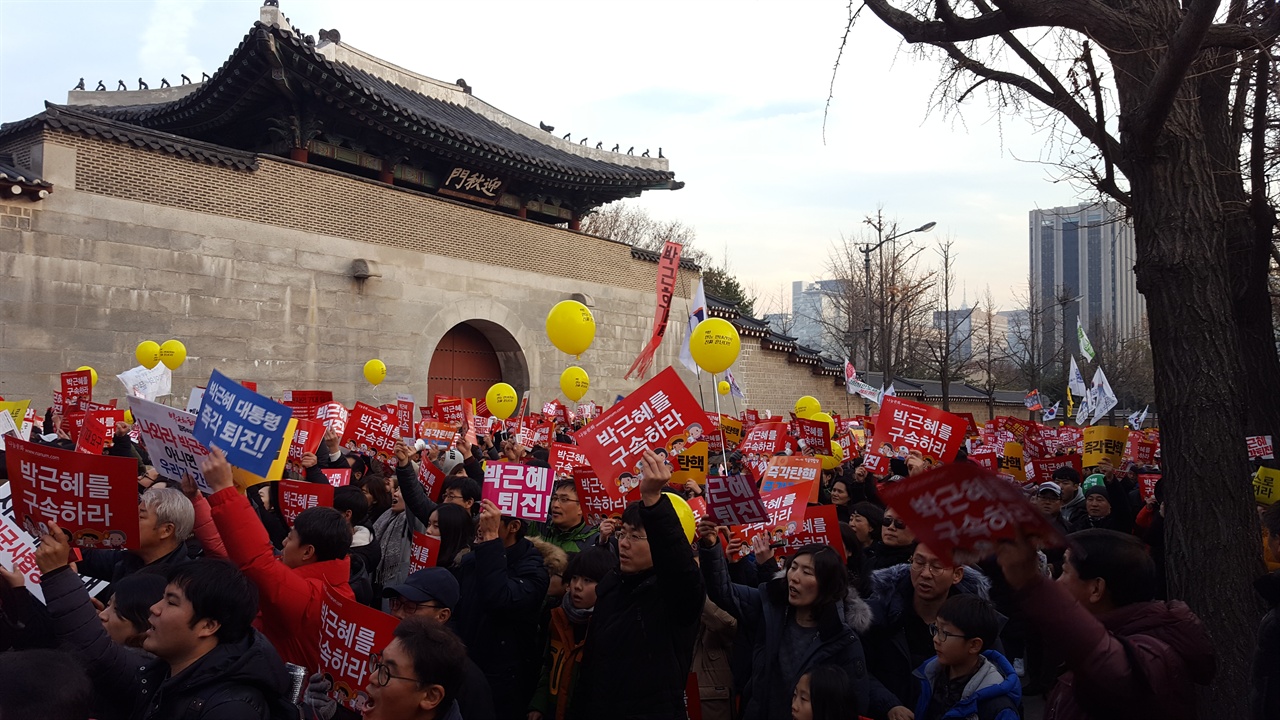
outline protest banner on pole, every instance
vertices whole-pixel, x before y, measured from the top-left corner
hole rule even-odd
[[[485,479],[482,490],[482,498],[492,501],[505,516],[537,522],[545,522],[549,506],[552,486],[549,469],[510,462],[489,462],[485,469]]]
[[[811,494],[807,502],[817,502],[822,467],[819,458],[808,456],[784,456],[770,457],[768,468],[765,472],[761,482],[760,490],[762,494],[768,493],[777,488],[814,480]]]
[[[661,251],[656,279],[656,305],[651,336],[639,355],[623,377],[628,380],[633,376],[643,376],[647,371],[666,332],[671,302],[678,274],[682,245],[668,240]]]
[[[360,713],[368,704],[368,695],[365,691],[371,654],[384,648],[394,640],[394,632],[399,623],[398,619],[336,594],[326,587],[320,610],[321,621],[319,643],[321,663],[320,671],[333,681],[329,694],[340,706]]]
[[[200,463],[209,451],[195,439],[194,432],[196,418],[193,414],[138,398],[129,398],[130,406],[136,425],[140,430],[152,462],[163,477],[179,483],[184,475],[190,475],[203,492],[212,493],[200,470]]]
[[[711,476],[707,478],[706,490],[707,510],[708,514],[716,519],[718,524],[731,526],[768,522],[768,513],[763,504],[757,486],[745,475],[732,475],[730,476]]]
[[[626,500],[614,484],[602,482],[591,467],[577,467],[572,473],[584,517],[588,525],[598,527],[605,518],[620,517],[627,504]]]
[[[1083,458],[1083,464],[1085,468],[1095,466],[1104,459],[1109,461],[1114,466],[1118,466],[1123,458],[1129,432],[1126,428],[1094,425],[1084,429],[1083,434],[1084,449]]]
[[[412,536],[412,543],[409,567],[410,574],[426,568],[438,566],[441,539],[421,532],[414,532]]]
[[[70,535],[74,544],[84,547],[125,548],[136,549],[140,548],[137,488],[137,461],[134,457],[92,456],[10,438],[6,444],[6,462],[15,510],[16,523],[34,537],[44,534],[53,521]]]
[[[362,454],[376,457],[383,462],[388,462],[394,453],[394,446],[399,440],[399,424],[396,415],[358,401],[349,414],[342,440],[349,450]]]
[[[291,409],[249,389],[214,370],[207,385],[196,420],[194,436],[206,448],[219,447],[225,454],[230,465],[260,476],[269,476],[272,465],[284,447],[284,435],[292,415]]]
[[[352,472],[350,468],[322,468],[321,471],[331,486],[335,488],[349,485]]]
[[[332,485],[293,480],[280,480],[277,488],[281,513],[289,527],[293,526],[294,521],[301,512],[314,507],[332,507],[335,489]]]
[[[412,444],[412,440],[414,436],[413,417],[413,410],[416,403],[413,395],[401,393],[397,394],[396,413],[399,426],[400,437],[407,443]]]
[[[950,463],[881,487],[880,496],[916,536],[917,540],[949,563],[968,563],[994,554],[998,541],[1015,539],[1019,531],[1029,537],[1037,537],[1046,541],[1048,547],[1062,547],[1066,540],[1029,501],[1022,489],[970,463]]]
[[[602,480],[615,482],[623,472],[637,472],[643,452],[648,449],[666,448],[672,438],[684,434],[687,443],[695,442],[702,434],[706,415],[673,368],[668,367],[574,435],[576,442]]]

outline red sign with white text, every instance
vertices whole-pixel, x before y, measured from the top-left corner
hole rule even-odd
[[[557,443],[553,442],[550,447],[549,460],[554,475],[557,479],[571,477],[573,473],[574,468],[589,465],[588,458],[576,446],[564,443]]]
[[[1032,472],[1028,480],[1038,483],[1051,481],[1053,473],[1061,467],[1072,467],[1079,476],[1082,470],[1082,457],[1077,454],[1068,455],[1049,458],[1037,458],[1030,461]]]
[[[369,699],[365,689],[368,684],[367,674],[370,654],[381,651],[394,640],[394,632],[400,621],[396,618],[336,594],[327,587],[320,611],[320,628],[319,647],[321,662],[320,672],[332,678],[333,686],[328,695],[343,707],[360,713],[368,705]]]
[[[749,430],[739,447],[739,451],[745,455],[774,455],[785,448],[788,440],[788,431],[787,424],[782,422],[764,422],[755,425]]]
[[[884,457],[905,456],[906,451],[917,450],[926,458],[935,462],[951,462],[965,439],[967,421],[959,416],[918,403],[893,396],[885,396],[883,400],[869,451]]]
[[[711,476],[707,478],[706,487],[707,513],[716,519],[717,524],[731,526],[767,522],[769,516],[754,482],[744,474],[731,476]]]
[[[347,408],[338,402],[331,402],[315,407],[313,419],[322,423],[327,429],[332,431],[340,437],[344,437],[349,414]]]
[[[399,423],[395,415],[384,411],[361,402],[357,402],[355,407],[350,413],[342,439],[349,449],[368,455],[376,455],[380,460],[387,461],[392,456],[394,447],[399,438]]]
[[[809,544],[823,544],[831,546],[837,553],[839,557],[844,558],[845,549],[839,529],[839,523],[836,507],[831,505],[805,507],[804,520],[793,534],[784,537],[780,546],[775,548],[775,554],[782,558],[793,555],[799,548]]]
[[[290,466],[295,472],[302,472],[301,462],[304,454],[316,454],[326,430],[325,426],[320,421],[298,419],[293,437],[290,444],[287,461]]]
[[[1274,453],[1273,444],[1271,435],[1264,435],[1262,436],[1250,436],[1246,438],[1249,459],[1274,459]],[[1158,442],[1151,443],[1158,447]]]
[[[83,403],[91,400],[92,395],[91,374],[88,370],[61,373],[61,408],[55,408],[56,413],[65,415],[73,411],[80,410]]]
[[[321,471],[329,483],[333,488],[348,486],[350,482],[351,472],[351,468],[322,468]]]
[[[427,497],[433,501],[438,502],[445,478],[444,473],[435,464],[424,457],[419,465],[418,479]]]
[[[794,424],[797,429],[797,435],[799,440],[803,441],[806,448],[817,454],[829,454],[831,441],[830,427],[826,422],[797,418]]]
[[[112,549],[139,549],[137,462],[133,457],[95,456],[31,443],[9,436],[6,440],[6,461],[10,482],[16,522],[35,538],[43,535],[49,522],[54,522],[71,535],[74,544],[84,547],[100,547]]]
[[[454,397],[435,395],[433,403],[434,413],[439,420],[455,428],[461,426],[464,421],[463,399]]]
[[[781,545],[785,537],[797,531],[803,519],[806,499],[812,492],[816,492],[818,484],[814,481],[807,481],[798,484],[782,486],[761,495],[761,502],[768,514],[766,522],[731,528],[730,534],[743,540],[742,553],[744,555],[751,550],[751,539],[757,536],[766,535],[771,545]]]
[[[278,486],[278,493],[281,512],[287,524],[291,527],[299,514],[305,510],[315,507],[332,507],[335,488],[330,484],[322,484],[291,480],[280,480]]]
[[[592,526],[598,526],[606,518],[619,517],[626,508],[627,502],[614,483],[603,483],[590,467],[578,467],[572,471],[582,511],[587,523]]]
[[[409,568],[410,574],[419,570],[437,566],[439,560],[438,556],[441,543],[440,539],[421,532],[413,532]]]

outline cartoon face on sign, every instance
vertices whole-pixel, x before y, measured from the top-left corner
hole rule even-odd
[[[668,450],[671,455],[678,455],[684,451],[686,444],[686,438],[683,436],[676,436],[671,439],[669,443]]]
[[[687,427],[685,435],[687,443],[691,444],[696,442],[701,438],[703,431],[702,426],[698,423],[692,423]]]
[[[625,495],[634,489],[639,487],[640,481],[639,475],[628,472],[623,472],[617,480],[619,489],[621,494]]]

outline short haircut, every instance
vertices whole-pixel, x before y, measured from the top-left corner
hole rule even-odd
[[[643,502],[632,502],[624,510],[621,517],[621,522],[637,530],[644,530],[644,525],[640,510],[642,506]]]
[[[474,503],[480,502],[482,489],[479,483],[469,477],[463,476],[451,477],[446,480],[442,487],[442,494],[454,490],[458,491],[464,500],[468,500]]]
[[[843,476],[838,476],[834,478],[830,484],[830,489],[833,489],[836,484],[842,485],[846,494],[850,494],[851,490],[851,481]]]
[[[333,507],[340,513],[351,512],[350,521],[352,525],[359,525],[364,521],[368,514],[370,506],[368,499],[360,488],[348,485],[335,489]]]
[[[576,482],[571,479],[557,481],[554,485],[552,492],[557,492],[563,489],[572,490],[575,496],[578,496],[578,491]]]
[[[179,542],[184,541],[192,534],[194,523],[194,508],[190,500],[179,489],[166,487],[151,487],[144,492],[140,502],[156,517],[156,524],[170,523],[174,524],[174,538]]]
[[[168,581],[163,575],[149,572],[139,572],[126,576],[112,585],[113,591],[112,599],[115,605],[115,612],[122,618],[130,622],[137,633],[144,633],[149,627],[150,608],[163,598]]]
[[[990,601],[973,594],[961,593],[949,597],[938,610],[937,617],[955,626],[967,639],[981,639],[984,650],[992,649],[1000,632],[1000,621],[998,613]]]
[[[295,518],[293,528],[302,544],[315,547],[315,555],[318,561],[342,559],[348,554],[352,542],[353,532],[345,517],[335,509],[330,507],[313,507],[305,510]]]
[[[1066,466],[1056,469],[1052,474],[1053,481],[1066,481],[1078,485],[1081,483],[1080,475],[1073,467]]]
[[[453,632],[432,618],[412,616],[402,621],[394,631],[395,638],[399,640],[412,661],[414,674],[420,685],[440,685],[444,691],[444,696],[439,706],[442,712],[451,706],[461,686],[463,675],[463,663],[459,662],[459,658],[464,658],[467,652],[466,648]]]
[[[1262,514],[1262,523],[1264,528],[1271,537],[1280,538],[1280,503],[1276,503],[1268,507]]]
[[[27,720],[84,720],[91,715],[94,696],[93,685],[81,661],[75,656],[66,652],[49,649],[33,649],[0,653],[0,701],[0,717]]]
[[[200,559],[184,562],[174,566],[167,575],[168,584],[180,588],[194,609],[190,627],[202,620],[209,619],[220,623],[216,638],[220,644],[238,642],[250,634],[259,607],[259,592],[253,582],[231,563],[218,559]]]
[[[605,547],[593,547],[579,552],[570,554],[567,566],[562,576],[563,580],[567,583],[574,577],[580,577],[597,582],[601,580],[612,570],[618,568],[618,559],[612,551]]]
[[[857,698],[855,686],[844,669],[836,665],[817,665],[806,673],[810,679],[810,697],[813,720],[843,720],[857,716]]]
[[[1106,589],[1114,606],[1119,607],[1154,599],[1157,590],[1155,565],[1142,541],[1134,536],[1112,530],[1088,529],[1069,535],[1069,561],[1079,577],[1086,580],[1101,578],[1106,581]]]

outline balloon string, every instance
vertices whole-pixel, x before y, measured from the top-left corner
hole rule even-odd
[[[712,373],[713,385],[718,390],[713,394],[716,413],[716,420],[721,438],[722,448],[722,475],[727,474],[728,468],[728,448],[723,426],[721,415],[717,379],[716,381],[716,374]]]

